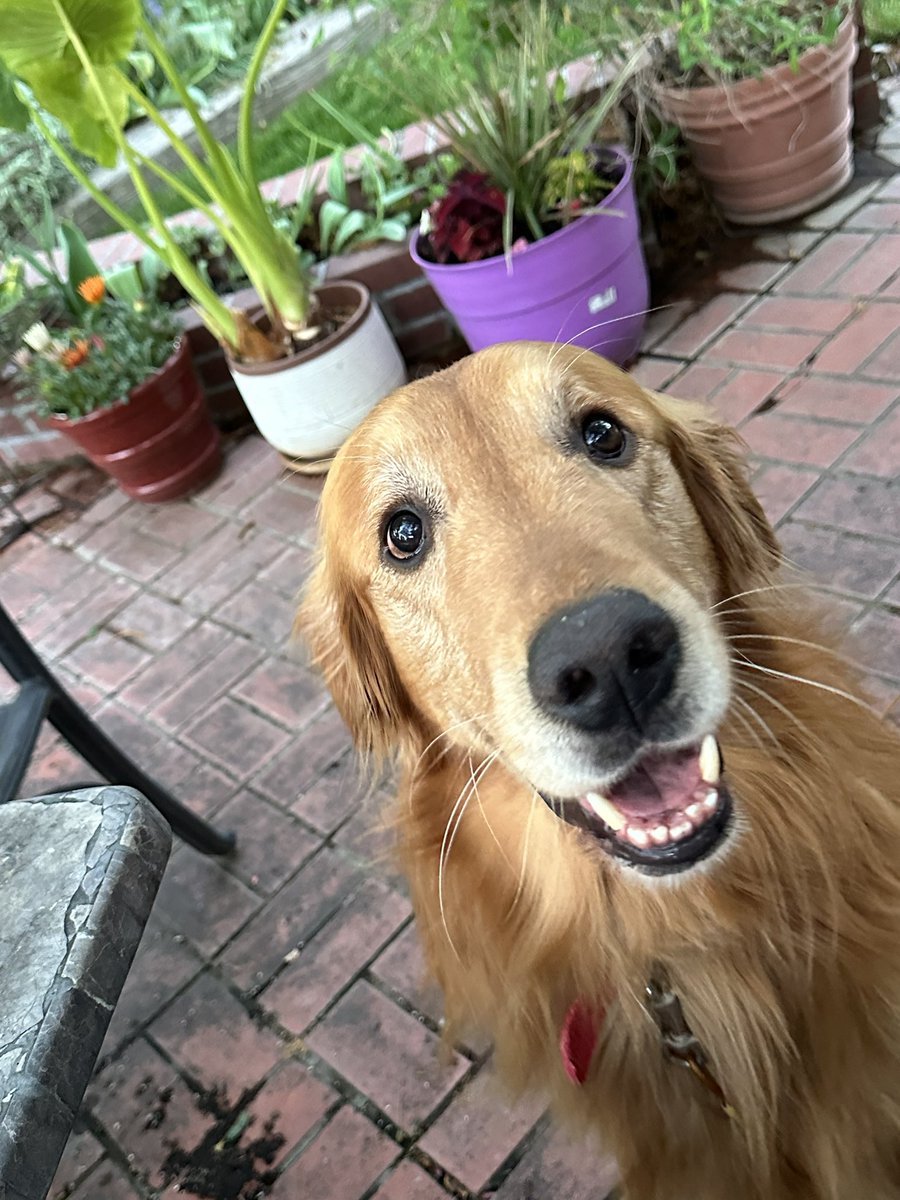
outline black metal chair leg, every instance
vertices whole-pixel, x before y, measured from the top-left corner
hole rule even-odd
[[[0,662],[17,683],[38,679],[48,687],[52,696],[48,712],[49,721],[74,749],[109,782],[133,787],[144,795],[168,821],[176,835],[204,854],[227,855],[235,846],[235,835],[230,832],[220,832],[178,801],[122,752],[65,690],[43,663],[0,604]]]

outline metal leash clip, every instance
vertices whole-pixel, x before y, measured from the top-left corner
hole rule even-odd
[[[710,1069],[707,1057],[702,1045],[693,1033],[686,1021],[679,998],[671,989],[665,971],[656,967],[645,988],[646,1007],[657,1025],[665,1054],[671,1059],[687,1067],[695,1078],[714,1096],[723,1114],[730,1120],[736,1119],[736,1111],[729,1103],[720,1085]]]

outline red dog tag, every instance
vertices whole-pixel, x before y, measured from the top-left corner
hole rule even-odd
[[[586,1080],[597,1042],[604,1015],[603,1010],[589,1007],[584,1001],[576,1000],[567,1012],[560,1038],[560,1049],[566,1073],[573,1082],[582,1085]]]

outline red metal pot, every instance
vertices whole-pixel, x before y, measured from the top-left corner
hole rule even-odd
[[[130,392],[128,400],[97,410],[83,417],[71,418],[57,415],[49,418],[49,425],[71,437],[95,465],[108,473],[131,498],[144,502],[162,502],[182,498],[198,490],[217,475],[223,462],[219,434],[212,421],[192,366],[188,338],[182,338],[171,356],[155,374]]]

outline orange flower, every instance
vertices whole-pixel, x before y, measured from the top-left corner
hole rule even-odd
[[[80,364],[88,357],[89,351],[89,342],[85,339],[78,339],[73,346],[63,351],[60,356],[60,363],[68,370],[72,370]]]
[[[100,303],[104,298],[106,291],[105,283],[101,276],[96,275],[84,279],[78,286],[78,291],[80,295],[88,304],[95,305]]]

